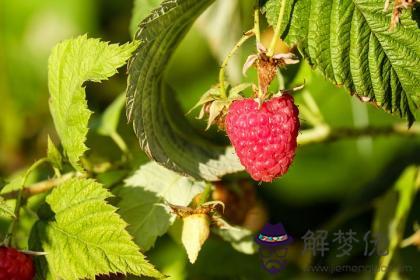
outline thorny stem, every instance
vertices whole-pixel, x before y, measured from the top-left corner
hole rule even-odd
[[[28,177],[35,169],[41,165],[46,162],[48,162],[48,158],[43,158],[38,160],[25,172],[25,173],[22,179],[22,182],[20,187],[18,191],[17,189],[17,194],[16,203],[14,211],[14,219],[13,219],[4,242],[5,246],[10,246],[12,243],[17,227],[22,200],[24,188],[25,185]]]
[[[244,43],[250,38],[255,35],[254,30],[250,30],[246,32],[245,32],[238,42],[236,44],[231,50],[225,58],[221,66],[219,73],[220,94],[222,98],[227,98],[226,92],[225,89],[225,73],[226,67],[230,59],[243,44]]]
[[[281,0],[281,3],[280,10],[278,18],[274,32],[267,54],[268,57],[272,57],[274,54],[275,48],[277,43],[280,36],[281,25],[283,20],[284,12],[285,12],[286,0]]]

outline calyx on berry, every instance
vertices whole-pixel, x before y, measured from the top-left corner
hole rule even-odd
[[[219,84],[214,86],[210,89],[202,96],[198,102],[188,113],[201,106],[201,109],[199,114],[198,119],[201,119],[208,115],[208,121],[207,125],[206,130],[209,129],[212,124],[216,124],[220,129],[224,129],[224,119],[227,113],[229,107],[232,102],[244,98],[241,94],[242,92],[253,85],[249,83],[243,83],[236,86],[232,87],[226,82],[223,91],[227,92],[226,97],[220,95],[221,89]]]

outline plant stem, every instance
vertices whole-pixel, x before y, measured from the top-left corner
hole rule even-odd
[[[390,135],[411,136],[415,136],[420,135],[420,125],[413,125],[411,129],[407,129],[405,123],[399,123],[392,126],[382,127],[374,127],[370,126],[358,128],[332,128],[327,125],[320,125],[315,127],[311,129],[304,130],[298,137],[298,145],[304,145],[327,142],[343,139],[355,138],[359,137],[368,136],[385,136]]]
[[[30,186],[23,189],[22,194],[22,198],[27,198],[32,196],[35,195],[46,192],[55,187],[76,176],[78,174],[74,172],[70,172],[65,174],[60,177],[47,180],[36,183]],[[17,198],[20,192],[19,190],[16,190],[3,194],[2,197],[7,200]]]
[[[260,39],[260,31],[259,14],[259,10],[258,5],[254,10],[254,25],[253,30],[255,34],[256,38],[257,45],[261,40]]]
[[[212,184],[210,182],[206,182],[206,184],[205,188],[202,193],[201,193],[199,202],[197,206],[199,206],[203,204],[208,201],[212,190]]]
[[[271,58],[274,54],[275,48],[279,38],[280,38],[281,25],[283,20],[284,12],[285,12],[286,0],[281,0],[281,3],[280,10],[273,36],[268,50],[267,52],[267,56]]]
[[[12,245],[13,239],[14,236],[17,228],[22,200],[24,188],[25,185],[28,177],[35,169],[41,165],[46,162],[48,162],[48,158],[44,158],[37,160],[35,163],[30,166],[23,176],[20,188],[17,191],[16,206],[15,204],[14,214],[15,218],[13,219],[9,228],[8,233],[6,237],[4,242],[5,246],[9,246]]]
[[[225,58],[222,64],[219,72],[219,76],[220,94],[222,98],[227,98],[226,92],[225,89],[225,73],[226,67],[230,59],[235,53],[243,44],[245,42],[250,38],[255,35],[254,30],[250,30],[246,32],[245,32],[238,42],[236,44],[231,50]]]

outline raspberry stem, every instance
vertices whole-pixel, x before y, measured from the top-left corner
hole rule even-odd
[[[275,48],[279,38],[280,38],[280,34],[281,26],[283,20],[284,12],[285,12],[286,0],[281,0],[281,3],[280,10],[274,33],[269,48],[267,52],[267,56],[271,58],[274,54]]]
[[[207,202],[209,198],[212,191],[212,184],[208,182],[206,182],[205,188],[202,193],[201,192],[200,199],[198,205],[199,206]]]
[[[250,38],[255,35],[254,31],[253,29],[244,33],[242,37],[240,39],[231,50],[225,58],[221,66],[219,73],[220,94],[222,98],[227,98],[225,86],[225,73],[226,67],[230,59],[243,44]]]
[[[22,202],[24,187],[26,183],[28,176],[38,167],[44,163],[48,162],[48,158],[41,158],[31,165],[25,173],[22,179],[22,182],[19,188],[19,191],[16,199],[16,203],[14,211],[15,218],[13,219],[8,231],[8,233],[5,238],[4,243],[6,246],[12,245],[13,238],[15,234],[16,231],[19,218],[19,215]]]
[[[260,32],[259,15],[259,9],[257,6],[254,10],[254,25],[253,29],[256,37],[256,40],[257,46],[260,41]]]
[[[75,172],[71,172],[64,174],[61,176],[56,178],[50,179],[36,183],[23,189],[22,198],[26,198],[46,192],[57,186],[74,177],[75,177],[79,176],[79,174]],[[20,190],[15,190],[2,194],[2,197],[6,200],[12,199],[16,198],[19,194]]]

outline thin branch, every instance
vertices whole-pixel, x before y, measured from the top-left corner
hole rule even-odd
[[[342,139],[347,139],[368,136],[381,136],[396,135],[400,136],[411,137],[420,135],[420,125],[414,125],[408,130],[405,123],[400,123],[392,126],[384,127],[345,128],[331,128],[327,125],[320,125],[310,129],[303,130],[298,137],[298,145],[305,145],[335,141]],[[87,176],[80,173],[70,172],[59,177],[39,182],[22,189],[22,198],[27,198],[42,193],[46,192],[68,180],[71,178],[81,176]],[[2,197],[7,200],[17,198],[19,194],[19,190],[15,190],[3,194]]]
[[[233,48],[231,50],[225,58],[221,66],[219,73],[220,93],[220,95],[224,98],[226,98],[225,85],[224,87],[225,79],[225,70],[228,63],[230,59],[242,45],[244,43],[250,38],[255,35],[254,31],[253,29],[244,33],[243,35]]]
[[[420,125],[414,125],[408,130],[405,123],[400,123],[392,126],[382,127],[374,127],[370,126],[359,128],[332,128],[327,125],[320,125],[313,128],[302,131],[298,138],[298,145],[305,145],[339,140],[345,138],[356,138],[366,136],[388,136],[392,135],[407,136],[416,136],[420,135]]]
[[[285,0],[281,0],[281,4],[279,14],[274,32],[267,54],[268,57],[272,57],[274,54],[276,45],[280,37],[281,26],[282,24],[283,18],[285,11],[286,2]]]
[[[59,185],[68,180],[74,177],[78,174],[74,172],[69,172],[71,173],[67,173],[60,177],[47,180],[36,183],[30,186],[24,188],[22,192],[22,197],[25,198],[45,192],[46,192],[58,185]],[[16,198],[19,194],[19,190],[15,190],[2,194],[4,195],[1,195],[5,200],[12,199]]]
[[[261,41],[260,36],[260,26],[259,13],[259,9],[258,7],[254,9],[254,25],[253,29],[256,37],[257,46],[260,41]]]

